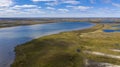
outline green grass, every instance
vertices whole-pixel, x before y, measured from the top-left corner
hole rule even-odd
[[[68,32],[61,33],[47,36],[36,39],[24,44],[20,45],[15,48],[16,56],[14,63],[10,66],[15,67],[83,67],[85,66],[84,61],[85,58],[92,60],[100,62],[109,62],[115,64],[119,64],[120,60],[116,59],[99,56],[89,55],[84,54],[83,50],[98,51],[106,53],[115,54],[120,55],[119,53],[115,53],[108,50],[110,48],[120,48],[117,46],[113,44],[115,44],[120,42],[120,38],[119,34],[114,34],[113,33],[111,38],[105,37],[106,36],[106,33],[100,33],[98,34],[102,34],[104,37],[97,37],[98,33],[98,32],[91,34],[95,35],[97,36],[93,38],[93,36],[88,32],[93,32],[97,30],[101,30],[104,26],[104,25],[97,24],[97,25],[91,28],[83,30]],[[86,33],[88,34],[84,37],[85,36],[81,37],[79,36],[83,34],[81,33]],[[115,36],[117,35],[117,39]],[[109,51],[106,51],[107,50]]]
[[[99,62],[108,63],[119,65],[120,65],[120,59],[116,59],[107,57],[100,56],[88,54],[87,53],[86,58],[90,58],[88,59],[91,60],[95,62]]]
[[[16,56],[17,61],[16,59],[14,63],[12,66],[13,67],[76,67],[83,66],[83,61],[80,60],[83,60],[82,53],[79,54],[76,50],[76,49],[80,49],[81,48],[78,43],[74,40],[69,41],[71,40],[67,38],[69,37],[71,38],[74,36],[69,36],[61,37],[61,35],[52,35],[54,36],[49,36],[45,37],[35,40],[32,41],[23,45],[19,46],[17,46],[15,52],[16,50],[17,55],[16,53],[17,58]],[[76,47],[77,46],[79,47]]]

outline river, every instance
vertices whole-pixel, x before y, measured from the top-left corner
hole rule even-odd
[[[13,27],[1,28],[0,31],[0,67],[10,67],[10,64],[14,61],[15,55],[14,49],[16,46],[32,40],[36,38],[41,37],[47,35],[54,34],[66,31],[78,30],[83,29],[89,28],[95,25],[96,24],[94,24],[87,22],[59,22],[61,23],[57,23],[41,24],[34,25],[24,26],[19,26]]]

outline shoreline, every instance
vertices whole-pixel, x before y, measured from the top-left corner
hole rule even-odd
[[[50,31],[53,31],[53,33],[57,33],[57,32],[64,32],[64,31],[67,31],[67,30],[70,31],[70,28],[72,32],[72,28],[73,28],[74,31],[76,27],[76,31],[78,28],[82,28],[81,26],[80,26],[81,24],[83,24],[83,25],[86,24],[87,22],[86,23],[74,23],[73,22],[69,24],[69,23],[67,23],[65,22],[65,23],[53,23],[53,24],[45,24],[45,25],[42,25],[42,24],[41,25],[37,25],[37,26],[35,25],[35,26],[27,26],[24,28],[24,26],[21,26],[21,27],[7,28],[7,29],[1,29],[1,34],[3,33],[3,35],[1,35],[1,40],[3,40],[3,42],[1,41],[1,45],[3,43],[3,46],[4,46],[4,43],[7,45],[8,45],[8,46],[11,45],[11,48],[13,48],[13,49],[7,50],[7,48],[9,48],[9,47],[5,48],[3,47],[4,49],[6,49],[6,53],[3,53],[3,54],[7,54],[5,56],[7,56],[6,58],[10,59],[10,58],[13,58],[13,55],[15,55],[13,51],[14,51],[14,48],[16,45],[20,45],[22,43],[22,44],[28,41],[26,41],[27,39],[26,37],[31,37],[31,39],[30,40],[32,40],[34,38],[38,37],[38,36],[47,35],[49,33],[49,31],[43,31],[43,32],[41,32],[42,31],[42,29],[44,30],[45,29],[45,30],[48,29],[49,30],[50,29]],[[87,23],[91,25],[88,25],[88,27],[87,26],[85,26],[86,28],[91,27],[92,25],[91,23]],[[4,35],[4,30],[6,34],[11,35],[9,39],[9,36]],[[3,66],[10,62],[9,61],[6,61],[2,63],[7,63],[5,64]],[[24,40],[24,38],[22,40],[21,37],[23,37],[24,36],[26,38],[26,40]],[[53,27],[52,28],[49,28],[48,26],[52,27],[51,26],[55,26],[53,30]],[[25,35],[23,34],[23,35],[21,35],[22,32],[21,31],[23,31],[23,33],[26,33]],[[2,39],[2,38],[6,38],[7,39],[7,41]],[[75,25],[73,25],[73,27],[71,28],[70,26],[73,24],[75,24]],[[8,52],[12,54],[9,56],[7,52]],[[65,27],[64,29],[63,28],[61,28],[61,25],[63,25],[63,27]],[[66,24],[67,25],[67,28],[63,24]],[[4,60],[4,58],[2,59],[2,57],[1,57],[1,61]],[[6,44],[7,42],[10,42],[10,43]],[[35,32],[38,32],[38,34],[35,33]],[[14,37],[12,40],[11,37]],[[27,35],[27,33],[31,35]],[[16,36],[16,34],[20,36]],[[58,31],[55,30],[58,29]],[[14,33],[11,33],[11,32],[14,32]],[[41,26],[43,27],[41,28]],[[58,26],[60,26],[59,28]],[[83,26],[83,28],[85,27]],[[46,27],[48,27],[47,29]],[[35,34],[35,36],[33,36]],[[13,43],[12,41],[14,41]],[[20,44],[19,42],[21,42]],[[3,50],[1,49],[1,51]],[[3,65],[1,64],[1,66]],[[78,24],[76,25],[76,24]],[[28,28],[30,28],[28,29]],[[53,34],[51,33],[51,34]],[[14,38],[16,38],[14,39]],[[29,38],[28,39],[29,40]],[[4,41],[6,41],[4,42]],[[11,50],[13,50],[11,51]],[[60,25],[59,24],[60,24]],[[80,25],[79,24],[80,24]],[[58,26],[57,25],[58,25]],[[30,30],[29,29],[30,29]],[[40,29],[40,30],[39,30]],[[28,30],[29,30],[29,31]],[[20,31],[20,32],[19,32]],[[28,31],[28,32],[27,32]],[[32,31],[33,31],[33,32]],[[7,32],[7,33],[6,33]],[[31,33],[32,32],[32,33]],[[46,32],[46,33],[45,33]],[[44,33],[45,33],[45,34]],[[14,35],[15,34],[15,35]],[[33,34],[33,35],[32,34]],[[12,36],[13,35],[13,36]],[[20,37],[20,38],[19,38]],[[22,41],[22,42],[21,41]],[[25,41],[25,42],[24,42]],[[18,44],[17,43],[18,43]],[[2,47],[2,46],[1,46]],[[1,54],[2,55],[2,54]]]
[[[85,33],[95,31],[104,27],[104,25],[96,24],[96,25],[90,28],[88,28],[86,29],[73,31],[63,32],[56,34],[49,35],[38,38],[26,43],[18,46],[16,47],[15,48],[15,52],[17,52],[16,55],[16,57],[14,63],[15,63],[17,56],[17,55],[20,53],[16,51],[18,48],[18,47],[23,46],[28,43],[32,43],[30,42],[40,39],[44,38],[43,39],[50,36],[50,37],[56,35],[54,36],[66,33],[72,33],[73,32],[78,34],[77,32],[81,32],[79,34],[83,33]],[[12,64],[12,67],[14,67],[14,64]]]
[[[88,55],[88,56],[83,56],[83,55],[86,55],[86,54],[84,54],[84,51],[88,50],[88,51],[94,52],[95,50],[96,52],[100,52],[100,53],[106,54],[106,55],[119,55],[119,53],[114,51],[114,52],[111,52],[111,51],[107,50],[109,48],[109,49],[116,49],[114,47],[116,47],[115,45],[111,47],[111,45],[106,47],[102,47],[102,46],[100,46],[99,48],[101,47],[101,49],[97,49],[99,45],[102,45],[100,43],[103,43],[104,46],[106,46],[104,45],[104,42],[107,42],[107,44],[109,44],[108,41],[111,41],[112,42],[112,40],[111,39],[113,39],[114,40],[115,39],[115,42],[113,41],[113,43],[116,43],[116,40],[118,41],[119,44],[119,38],[120,36],[119,36],[119,33],[106,33],[102,31],[103,29],[110,28],[111,27],[111,25],[107,25],[107,24],[95,24],[95,26],[89,28],[83,29],[82,30],[73,30],[73,31],[60,32],[60,33],[51,34],[46,36],[43,36],[39,38],[36,38],[32,40],[30,42],[27,42],[25,44],[22,44],[15,47],[15,54],[16,54],[15,61],[11,64],[12,67],[34,67],[34,64],[32,64],[32,62],[35,63],[35,65],[38,65],[39,64],[38,61],[33,58],[31,59],[34,60],[34,61],[29,62],[32,55],[31,55],[31,52],[33,52],[33,57],[34,57],[34,53],[36,53],[36,52],[34,52],[34,50],[36,50],[37,49],[39,51],[37,52],[39,54],[39,52],[41,52],[41,50],[40,49],[42,49],[42,51],[47,51],[45,49],[47,49],[48,51],[47,53],[45,52],[46,54],[48,54],[49,57],[49,54],[48,54],[49,53],[49,50],[51,51],[52,50],[52,51],[55,51],[55,54],[56,54],[56,52],[58,53],[61,53],[61,54],[57,54],[57,55],[60,55],[65,53],[65,54],[68,53],[68,55],[72,56],[75,55],[75,56],[78,55],[78,56],[81,56],[82,58],[80,58],[78,57],[79,59],[84,59],[85,57],[88,58],[88,60],[90,60],[90,61],[92,60],[92,61],[94,60],[94,62],[98,62],[99,63],[99,62],[101,63],[104,62],[109,64],[110,63],[111,65],[114,65],[114,64],[117,65],[117,64],[119,65],[120,64],[119,62],[119,59],[114,59],[114,58],[108,58],[109,57],[103,56],[101,55],[101,56],[97,56],[97,55]],[[43,65],[42,67],[45,65],[45,67],[48,67],[48,66],[46,66],[47,63],[49,65],[50,62],[47,61],[47,58],[45,63],[43,62],[45,59],[44,60],[42,60],[43,58],[41,58],[41,55],[36,55],[36,56],[40,56],[40,57],[36,57],[36,58],[40,58],[41,59],[41,61],[39,61],[40,63],[44,63],[39,65]],[[58,63],[56,63],[56,61],[53,61],[54,63],[51,63],[50,65],[54,64],[55,62],[56,64],[62,63],[63,61],[61,60],[61,62]],[[62,43],[63,45],[54,46],[55,45],[58,39],[58,43],[57,44],[61,44]],[[47,45],[46,47],[43,48],[40,48],[40,46],[42,46],[42,43],[43,43],[43,45]],[[34,46],[38,45],[36,43],[39,43],[40,45],[39,47],[34,48]],[[78,44],[74,46],[74,45],[71,45],[69,46],[69,44],[72,44],[73,43],[73,44],[75,43],[75,44]],[[31,66],[28,65],[28,66],[26,66],[27,64],[26,63],[29,63],[29,64],[31,63]],[[51,53],[50,51],[50,56],[52,56],[51,54],[54,54],[54,52]],[[89,44],[93,43],[93,45],[91,47]],[[82,52],[79,54],[79,52],[78,52],[79,49]],[[54,50],[52,47],[58,48]],[[79,45],[80,43],[79,42],[81,42],[82,43],[82,46],[81,45]],[[61,49],[60,47],[61,47],[65,49],[62,49],[62,50],[58,50]],[[33,51],[28,51],[28,50],[33,49]],[[67,50],[66,49],[65,47],[66,47],[66,45],[67,45]],[[55,57],[53,56],[53,59],[55,59]],[[69,61],[66,59],[69,62],[71,63],[71,61]],[[53,45],[49,45],[49,44],[53,44]],[[48,48],[52,48],[48,50]],[[78,61],[82,63],[82,61]],[[68,47],[71,49],[68,49]],[[74,51],[77,50],[77,52]],[[51,58],[48,58],[48,59],[51,59]],[[25,65],[25,66],[22,66],[22,65]],[[61,39],[63,39],[62,41]],[[59,40],[61,41],[59,42]],[[91,40],[93,40],[92,42]],[[98,40],[98,42],[96,40]],[[45,42],[44,44],[43,42]],[[83,45],[84,43],[85,45]],[[97,46],[96,44],[98,44]],[[31,46],[33,46],[33,48]],[[25,52],[27,50],[27,52]],[[61,53],[61,51],[63,52]],[[82,56],[81,54],[83,54]],[[21,59],[19,57],[21,57]],[[98,61],[97,59],[99,59]],[[111,60],[110,62],[109,60]],[[36,64],[37,62],[38,64]],[[67,64],[65,63],[65,65]],[[83,64],[81,64],[83,66]],[[67,44],[66,44],[67,41]],[[30,44],[33,44],[33,45]],[[30,53],[30,56],[29,53]],[[27,60],[24,60],[27,59]],[[54,67],[54,66],[51,66]],[[113,36],[111,37],[111,36]],[[116,39],[116,38],[118,38]],[[54,39],[56,39],[54,40]],[[101,42],[99,43],[99,42]],[[93,45],[95,45],[93,46]],[[28,47],[28,46],[30,46]],[[93,47],[95,47],[93,48]],[[27,48],[25,49],[25,48]],[[66,52],[66,51],[68,51]],[[108,51],[106,52],[106,51]],[[109,53],[107,54],[107,53]],[[43,55],[44,56],[44,54]],[[45,56],[47,56],[45,55]],[[55,55],[55,56],[57,56]],[[64,56],[62,55],[62,56]],[[63,57],[63,58],[65,58]],[[76,62],[76,60],[75,61]],[[73,62],[72,63],[73,64]],[[60,64],[60,65],[62,65]],[[109,38],[108,37],[109,37]],[[52,41],[51,40],[52,40]],[[62,42],[63,42],[63,43]],[[97,43],[96,43],[97,42]],[[88,43],[88,44],[87,44]],[[47,44],[48,44],[48,45]],[[68,45],[67,45],[68,44]],[[30,45],[31,45],[31,46]],[[119,47],[118,47],[119,48]],[[39,48],[39,49],[38,49]],[[107,48],[107,49],[106,49]],[[57,50],[57,51],[56,51]],[[25,53],[24,52],[25,52]],[[66,55],[65,55],[66,56]],[[25,57],[24,57],[25,56]],[[30,58],[29,58],[30,57]],[[23,58],[23,59],[22,59]],[[23,62],[24,61],[24,62]],[[52,61],[51,61],[52,62]],[[113,62],[114,61],[114,62]],[[32,65],[33,65],[33,66]],[[36,66],[37,67],[37,66]],[[58,66],[59,67],[59,66]],[[63,67],[64,67],[64,66]]]
[[[29,24],[22,24],[11,26],[8,25],[8,26],[1,27],[0,25],[0,29],[3,28],[15,27],[20,26],[25,26],[34,25],[43,24],[47,24],[50,22],[47,22],[45,23],[41,23]],[[58,22],[51,22],[49,23],[60,23]]]

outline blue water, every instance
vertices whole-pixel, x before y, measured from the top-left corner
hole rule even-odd
[[[105,30],[102,31],[106,32],[115,32],[115,30],[105,29]]]
[[[120,30],[114,30],[106,29],[102,31],[107,32],[109,33],[112,32],[120,32]]]
[[[86,22],[62,22],[60,23],[55,23],[45,24],[41,24],[26,26],[19,26],[15,27],[3,28],[0,29],[0,67],[10,67],[10,65],[13,61],[15,57],[15,55],[14,50],[15,46],[22,44],[36,38],[47,35],[54,34],[61,32],[68,31],[83,29],[92,27],[93,25],[94,27],[94,24]]]
[[[113,32],[120,32],[120,24],[116,25],[111,27],[114,28],[118,28],[116,29],[104,29],[103,31],[108,33]]]

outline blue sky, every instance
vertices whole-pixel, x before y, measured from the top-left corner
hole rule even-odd
[[[120,0],[0,0],[0,17],[120,17]]]

